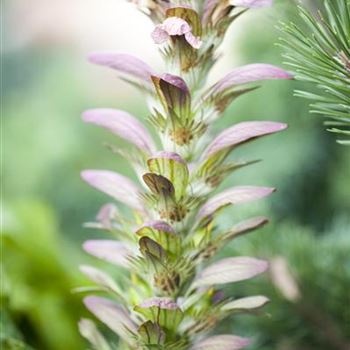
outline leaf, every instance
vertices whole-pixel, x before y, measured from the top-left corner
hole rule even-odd
[[[235,257],[233,258],[229,258],[223,259],[211,265],[203,270],[196,278],[193,284],[194,287],[208,286],[216,284],[222,284],[241,281],[251,278],[266,271],[268,267],[268,263],[266,261],[253,258],[249,257]]]

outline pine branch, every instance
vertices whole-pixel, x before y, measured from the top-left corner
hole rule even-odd
[[[281,29],[286,35],[281,40],[281,45],[285,50],[284,57],[287,63],[295,72],[296,79],[316,86],[315,92],[295,90],[296,96],[315,101],[311,106],[311,113],[322,115],[330,119],[325,123],[330,131],[346,138],[339,139],[338,143],[349,145],[350,113],[350,0],[324,0],[324,14],[319,10],[317,16],[312,14],[305,8],[298,6],[300,16],[304,24],[305,29],[294,23],[283,24]]]

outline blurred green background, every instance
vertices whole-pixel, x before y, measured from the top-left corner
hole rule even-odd
[[[101,233],[82,228],[82,222],[92,220],[98,208],[109,199],[87,187],[78,176],[83,168],[105,168],[134,176],[126,163],[103,147],[103,142],[121,142],[105,132],[82,123],[79,116],[84,109],[103,106],[124,109],[142,118],[148,117],[145,102],[141,95],[118,79],[115,73],[86,64],[85,57],[89,51],[101,49],[131,51],[160,69],[160,59],[149,37],[152,25],[130,5],[121,0],[81,1],[7,0],[3,4],[4,24],[2,62],[2,134],[3,138],[2,219],[1,344],[3,349],[74,350],[87,348],[78,333],[76,323],[86,313],[81,304],[81,296],[70,292],[75,287],[84,285],[85,281],[78,270],[78,265],[89,260],[81,251],[81,244],[87,237],[98,237]],[[214,129],[219,130],[238,121],[266,119],[287,122],[291,127],[285,132],[243,147],[236,154],[250,159],[263,158],[263,162],[238,172],[224,183],[223,187],[237,184],[277,186],[278,192],[270,199],[253,207],[236,210],[234,222],[231,211],[224,211],[221,223],[228,226],[248,213],[266,214],[273,222],[262,230],[240,239],[224,250],[223,255],[254,255],[286,262],[292,281],[298,285],[300,299],[289,298],[274,279],[269,276],[229,287],[232,295],[265,294],[273,300],[258,316],[247,315],[234,318],[221,327],[232,333],[253,337],[252,350],[325,350],[350,349],[350,148],[338,146],[333,136],[325,131],[320,118],[309,114],[307,101],[293,97],[293,89],[310,88],[297,82],[265,82],[262,88],[237,100]],[[281,34],[275,27],[278,21],[298,20],[295,10],[295,2],[279,0],[272,9],[253,11],[233,25],[222,49],[224,57],[212,74],[212,82],[237,65],[260,62],[282,65],[281,49],[275,44]],[[319,1],[309,1],[307,5],[315,8]]]

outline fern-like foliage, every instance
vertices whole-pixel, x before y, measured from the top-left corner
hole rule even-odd
[[[340,134],[338,143],[350,145],[350,26],[350,0],[324,0],[324,11],[319,10],[315,16],[303,7],[299,5],[299,13],[302,20],[305,24],[305,28],[301,28],[296,23],[282,24],[282,30],[286,35],[280,40],[285,50],[284,57],[295,72],[297,80],[308,82],[316,86],[316,92],[295,90],[296,96],[313,100],[311,107],[311,113],[319,114],[327,118],[326,124],[329,131]]]

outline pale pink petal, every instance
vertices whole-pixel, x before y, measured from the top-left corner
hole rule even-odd
[[[255,218],[248,219],[244,221],[240,222],[233,227],[230,231],[240,233],[242,233],[253,230],[261,226],[266,224],[269,220],[265,217],[253,217]]]
[[[134,333],[138,332],[137,331],[137,327],[131,319],[125,308],[107,299],[93,296],[89,296],[84,299],[84,303],[88,310],[93,313],[96,317],[122,338],[128,341],[130,337],[128,330]]]
[[[106,288],[109,290],[113,291],[118,294],[121,294],[120,288],[112,278],[112,277],[103,271],[94,267],[86,265],[82,265],[79,267],[81,272],[85,275],[93,282],[97,284],[102,287]]]
[[[111,349],[103,335],[99,332],[94,322],[89,319],[81,319],[78,324],[80,334],[92,344],[96,349],[103,350],[111,350]]]
[[[151,36],[155,44],[162,44],[166,42],[170,37],[166,30],[164,30],[162,25],[157,25],[151,34]]]
[[[249,257],[235,257],[223,259],[211,265],[203,270],[196,278],[194,282],[195,287],[205,286],[217,284],[222,284],[241,281],[251,278],[266,271],[268,267],[268,263],[266,261],[253,258]]]
[[[193,346],[190,350],[238,350],[248,346],[250,342],[249,339],[243,338],[237,336],[231,335],[215,335],[200,341]]]
[[[173,299],[166,297],[155,297],[148,299],[143,302],[139,305],[142,308],[150,308],[155,306],[160,308],[162,309],[166,309],[173,310],[178,308],[178,305],[173,300]]]
[[[193,48],[198,49],[201,47],[203,42],[201,41],[200,37],[197,37],[192,34],[192,32],[189,32],[185,34],[185,38],[189,45],[190,44]]]
[[[82,119],[86,122],[94,124],[105,128],[120,137],[130,142],[143,151],[147,153],[151,153],[156,149],[152,138],[145,127],[136,118],[124,111],[104,108],[105,109],[95,109],[89,110],[83,113]]]
[[[286,258],[281,256],[271,259],[271,268],[270,272],[272,281],[274,285],[281,293],[286,299],[292,302],[296,302],[301,299],[302,295],[297,281],[295,277],[290,270]]]
[[[246,310],[248,311],[260,308],[267,304],[269,301],[268,297],[263,296],[259,295],[257,296],[253,296],[237,299],[222,306],[221,309],[223,311]]]
[[[124,176],[117,173],[111,171],[101,170],[86,170],[81,173],[82,179],[93,187],[105,193],[119,201],[133,208],[142,212],[144,211],[144,207],[140,198],[140,191],[138,187],[129,179]]]
[[[209,145],[203,153],[202,160],[220,151],[230,147],[233,147],[239,144],[243,143],[261,136],[269,135],[270,134],[281,131],[287,128],[287,124],[275,122],[267,121],[252,121],[248,122],[243,122],[235,125],[225,130],[218,135]]]
[[[126,246],[126,245],[121,242],[116,241],[112,240],[89,240],[83,243],[83,249],[88,253],[96,257],[104,260],[113,264],[124,267],[128,267],[128,257],[132,256],[132,252]]]
[[[273,0],[230,0],[230,4],[234,6],[250,8],[258,8],[272,6],[273,2]]]
[[[287,79],[292,79],[293,75],[282,69],[278,67],[268,64],[252,64],[240,67],[235,69],[229,73],[223,78],[213,86],[213,92],[218,93],[234,86],[262,80]]]
[[[177,17],[169,17],[161,24],[163,28],[170,36],[183,35],[191,31],[191,27],[186,21],[181,18]]]
[[[271,194],[276,189],[267,187],[243,186],[236,186],[228,189],[220,193],[207,201],[201,208],[198,213],[197,218],[199,220],[211,215],[217,210],[224,206],[231,204],[235,205],[250,202],[262,198]]]
[[[157,74],[148,64],[136,57],[131,55],[127,54],[112,52],[99,52],[90,54],[88,58],[90,62],[100,65],[108,67],[116,70],[122,73],[127,74],[142,80],[149,82],[151,77],[157,75]]]
[[[117,217],[118,213],[118,210],[116,206],[112,203],[107,203],[101,207],[96,217],[97,221],[102,224],[102,227],[109,229],[113,228],[112,227],[112,220]]]
[[[199,37],[196,37],[193,35],[191,26],[183,19],[178,17],[169,17],[162,23],[156,26],[151,35],[153,39],[156,44],[161,44],[167,41],[170,36],[180,36],[184,35],[186,40],[192,47],[196,49],[200,48],[202,43]]]

